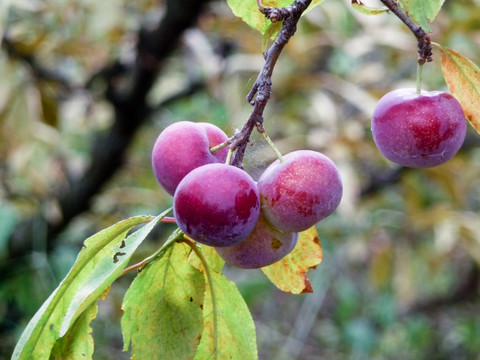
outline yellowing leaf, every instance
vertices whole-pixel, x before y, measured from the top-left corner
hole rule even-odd
[[[124,339],[124,350],[128,350],[131,342],[133,359],[193,359],[202,332],[205,282],[203,274],[187,262],[189,250],[185,244],[177,243],[168,249],[164,257],[145,268],[133,282],[125,296],[123,304],[124,314],[121,322]]]
[[[266,19],[264,15],[259,11],[258,7],[257,0],[227,0],[228,4],[235,15],[239,17],[250,26],[264,34],[270,28],[271,21]],[[279,8],[286,7],[292,4],[293,0],[263,0],[262,2],[264,7],[272,7]],[[324,0],[313,0],[311,4],[305,13],[312,9]]]
[[[480,68],[470,60],[454,50],[446,48],[440,45],[434,44],[439,47],[442,53],[442,57],[441,62],[443,74],[451,94],[458,100],[462,107],[466,117],[475,130],[480,133]]]
[[[321,245],[316,228],[314,227],[301,233],[297,244],[294,250],[284,258],[278,262],[261,269],[266,275],[280,290],[296,294],[313,292],[310,282],[306,276],[307,271],[311,268],[315,268],[321,261],[323,256]]]

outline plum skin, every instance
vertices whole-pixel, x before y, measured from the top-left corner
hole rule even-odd
[[[285,155],[283,163],[277,160],[268,167],[258,180],[258,186],[260,193],[263,213],[270,223],[280,230],[286,232],[300,232],[308,229],[324,218],[330,215],[338,206],[341,200],[343,192],[343,185],[337,168],[331,159],[319,152],[308,150],[298,150]]]
[[[267,266],[277,262],[290,253],[294,248],[297,243],[299,237],[299,233],[291,233],[281,232],[268,222],[260,212],[260,216],[252,231],[245,240],[235,245],[227,247],[215,248],[218,254],[228,263],[239,268],[250,269],[255,269]]]
[[[173,196],[176,188],[182,179],[191,171],[200,166],[211,163],[224,163],[227,157],[228,148],[223,148],[212,154],[210,148],[224,142],[228,139],[227,135],[219,128],[213,124],[205,123],[196,123],[188,121],[181,121],[170,125],[161,132],[154,145],[152,152],[152,166],[155,177],[164,190],[168,193]]]
[[[415,89],[406,89],[398,89],[388,93],[381,98],[374,109],[371,126],[373,138],[380,152],[389,160],[403,166],[417,168],[428,168],[440,165],[451,159],[458,151],[462,145],[466,134],[466,121],[462,107],[452,95],[439,91],[423,91],[418,95]]]
[[[253,229],[260,213],[260,200],[257,185],[245,171],[231,165],[214,163],[202,166],[195,169],[185,176],[178,186],[174,196],[174,214],[177,224],[184,233],[196,241],[208,245],[221,247],[234,245],[245,239]]]

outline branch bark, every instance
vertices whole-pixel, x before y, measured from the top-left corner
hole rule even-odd
[[[253,109],[241,130],[234,135],[230,141],[230,148],[236,150],[233,165],[242,168],[242,164],[246,148],[252,131],[256,127],[259,132],[263,132],[263,114],[266,106],[271,96],[272,86],[272,75],[277,61],[283,49],[290,39],[295,33],[297,28],[297,24],[301,16],[311,3],[311,0],[296,0],[292,5],[285,8],[278,9],[269,7],[260,7],[259,10],[269,19],[273,22],[278,21],[283,21],[281,29],[277,37],[272,45],[265,53],[265,63],[246,99],[249,103],[253,105]]]
[[[399,18],[410,30],[414,34],[417,39],[418,59],[417,58],[418,63],[422,65],[426,62],[432,62],[432,47],[431,43],[430,38],[427,34],[422,27],[416,24],[400,9],[395,0],[381,0],[381,2]]]

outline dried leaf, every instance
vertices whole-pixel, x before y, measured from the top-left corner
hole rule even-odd
[[[480,133],[480,114],[478,110],[480,107],[480,68],[470,60],[454,50],[435,44],[441,50],[442,54],[441,62],[443,74],[451,94],[460,102],[466,117],[475,130]]]
[[[310,282],[306,276],[307,271],[311,268],[315,268],[321,261],[323,256],[321,245],[316,228],[314,227],[301,233],[295,249],[287,256],[278,262],[269,266],[262,268],[262,270],[267,276],[280,290],[296,294],[313,292]]]

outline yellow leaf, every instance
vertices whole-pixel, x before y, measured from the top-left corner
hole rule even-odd
[[[306,276],[307,271],[311,268],[315,268],[321,261],[323,256],[321,245],[316,228],[313,227],[301,233],[297,244],[294,250],[284,258],[278,262],[269,266],[262,268],[262,270],[266,275],[280,290],[296,294],[313,292],[310,281]]]
[[[475,130],[480,133],[480,114],[478,110],[480,107],[480,68],[470,60],[454,50],[446,48],[438,44],[434,44],[442,51],[442,57],[441,62],[443,74],[452,95],[458,100],[462,107],[466,117]]]

